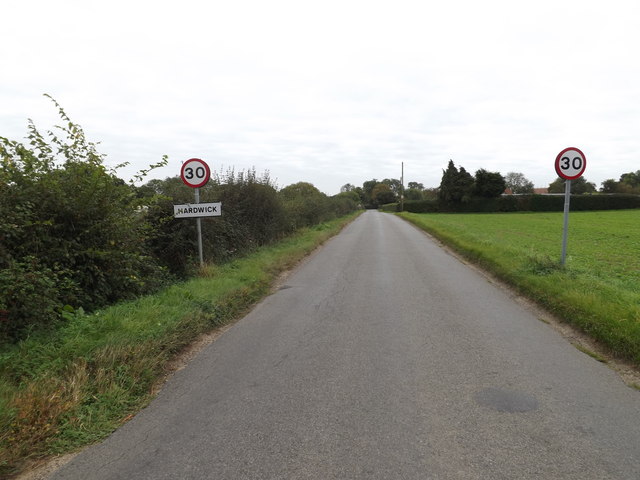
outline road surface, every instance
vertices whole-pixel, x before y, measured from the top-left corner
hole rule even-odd
[[[171,378],[154,402],[104,442],[88,449],[52,476],[56,479],[516,479],[640,479],[640,392],[627,387],[613,371],[576,349],[505,291],[443,250],[428,236],[393,215],[370,211],[362,215],[291,275],[283,286]]]

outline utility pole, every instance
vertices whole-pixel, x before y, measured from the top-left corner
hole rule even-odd
[[[401,202],[400,209],[401,213],[404,209],[404,162],[402,162],[401,165],[401,190],[400,197]]]

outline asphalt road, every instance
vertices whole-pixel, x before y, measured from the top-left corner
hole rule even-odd
[[[393,215],[367,211],[288,278],[280,290],[269,297],[173,377],[152,404],[101,444],[86,450],[54,475],[55,479],[577,479],[640,479],[640,392],[627,387],[613,371],[573,347],[508,293],[437,246],[429,237]]]

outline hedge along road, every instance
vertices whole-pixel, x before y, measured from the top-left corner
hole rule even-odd
[[[640,392],[627,387],[613,371],[575,348],[503,290],[444,251],[426,235],[393,215],[370,211],[361,216],[293,273],[280,288],[170,379],[154,402],[105,441],[84,451],[52,477],[58,479],[412,479],[637,479],[640,475]]]

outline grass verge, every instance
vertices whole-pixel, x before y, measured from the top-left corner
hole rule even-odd
[[[521,292],[583,331],[606,347],[614,355],[631,361],[640,367],[640,210],[602,212],[577,212],[571,214],[567,263],[560,266],[560,255],[562,235],[562,213],[468,214],[421,214],[401,213],[400,216],[431,234],[463,255],[517,288]]]
[[[201,334],[236,319],[268,292],[278,275],[292,267],[355,218],[355,214],[308,229],[276,244],[262,248],[248,256],[220,266],[206,266],[198,278],[172,286],[156,294],[114,306],[90,315],[77,314],[56,332],[32,336],[16,345],[0,347],[0,477],[18,473],[28,460],[66,452],[102,439],[150,401],[153,387],[166,372],[168,361]]]

